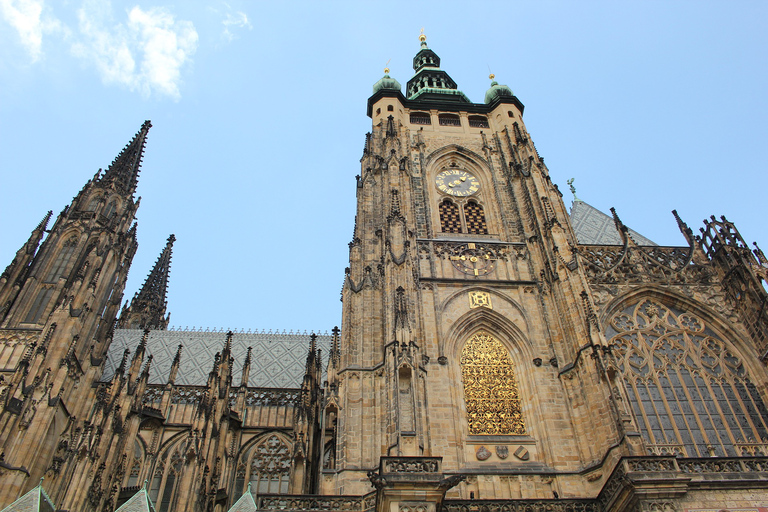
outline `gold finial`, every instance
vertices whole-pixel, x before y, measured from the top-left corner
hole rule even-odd
[[[390,70],[389,66],[388,68],[389,63],[391,60],[391,58],[390,58],[385,65],[384,72],[385,74],[389,74]]]
[[[494,80],[495,76],[495,74],[491,73],[489,75],[489,79],[492,80]]]
[[[422,26],[420,34],[419,39],[421,43],[425,43],[426,41],[426,36],[424,33],[424,29]]]

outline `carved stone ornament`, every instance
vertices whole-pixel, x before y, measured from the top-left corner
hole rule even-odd
[[[495,449],[496,454],[499,458],[503,460],[506,459],[509,455],[509,448],[506,446],[496,446]]]
[[[476,456],[478,460],[483,461],[487,460],[491,455],[491,452],[484,446],[480,446],[476,451]]]

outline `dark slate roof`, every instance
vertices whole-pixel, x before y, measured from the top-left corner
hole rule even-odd
[[[252,347],[251,368],[248,385],[252,387],[275,388],[300,388],[305,371],[310,339],[309,333],[299,334],[265,331],[259,332],[235,332],[232,341],[231,352],[234,359],[233,370],[233,385],[240,385],[242,370],[248,347]],[[183,345],[179,371],[175,383],[179,385],[206,385],[209,373],[213,366],[215,354],[223,349],[227,334],[223,331],[167,331],[156,330],[150,331],[147,341],[146,355],[152,355],[149,384],[163,384],[167,382],[171,366],[179,345]],[[102,381],[110,381],[120,363],[126,347],[133,353],[141,340],[144,331],[135,329],[117,329],[114,334],[113,341],[109,349]],[[324,334],[317,336],[317,347],[322,350],[323,367],[326,368],[332,336]]]
[[[114,512],[155,512],[155,509],[147,493],[146,488],[143,487]]]
[[[623,242],[612,217],[600,211],[588,204],[580,200],[575,200],[572,205],[570,213],[571,222],[579,243],[585,245],[623,245]],[[658,245],[630,228],[628,233],[639,246],[653,246]]]
[[[43,489],[41,484],[34,488],[3,509],[2,512],[54,512],[56,508]]]

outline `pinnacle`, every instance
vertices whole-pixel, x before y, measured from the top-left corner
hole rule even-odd
[[[143,123],[141,128],[133,138],[124,148],[113,161],[101,178],[101,183],[114,183],[117,190],[127,195],[132,195],[136,188],[148,131],[152,123],[148,120]]]
[[[45,230],[49,221],[52,216],[53,212],[52,210],[49,210],[46,215],[40,222],[35,229],[35,231],[40,231]]]
[[[146,300],[144,301],[156,302],[156,306],[164,306],[166,301],[168,280],[170,273],[170,267],[173,243],[177,240],[172,233],[167,239],[167,243],[157,260],[153,268],[147,277],[144,284],[132,301],[132,306],[138,301]]]

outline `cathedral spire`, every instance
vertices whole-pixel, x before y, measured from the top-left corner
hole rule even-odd
[[[172,233],[167,240],[167,244],[161,253],[139,292],[133,298],[130,305],[122,311],[118,324],[119,328],[131,328],[138,329],[151,328],[163,330],[167,329],[170,314],[166,318],[167,296],[167,289],[170,272],[170,267],[173,243],[177,240]]]
[[[101,178],[101,183],[114,183],[116,189],[126,195],[132,195],[136,188],[148,132],[152,122],[146,120],[139,131],[114,160]]]

